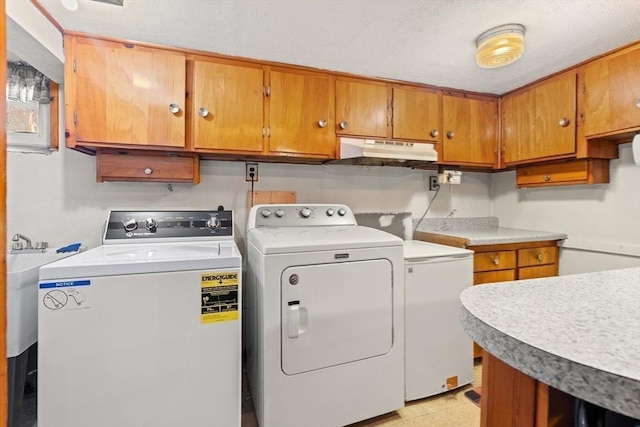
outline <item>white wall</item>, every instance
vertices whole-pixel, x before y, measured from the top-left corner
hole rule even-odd
[[[619,148],[619,159],[610,161],[610,183],[591,186],[576,186],[523,189],[515,190],[515,172],[504,172],[493,175],[493,214],[499,217],[501,226],[568,233],[560,258],[560,274],[567,274],[636,266],[640,266],[640,167],[633,164],[631,144],[621,144]]]
[[[20,231],[34,240],[48,241],[53,248],[78,241],[92,248],[100,244],[102,228],[109,209],[215,209],[219,204],[236,212],[236,233],[242,248],[246,216],[246,194],[250,188],[245,179],[245,162],[201,161],[201,184],[173,184],[170,192],[166,184],[157,183],[108,182],[96,183],[94,157],[64,148],[48,156],[36,154],[7,153],[7,238]],[[255,185],[255,190],[289,190],[297,192],[297,200],[302,203],[345,203],[355,212],[412,212],[414,219],[421,216],[433,194],[428,191],[428,176],[436,172],[392,167],[372,167],[337,165],[304,165],[259,163],[259,180]],[[455,216],[489,216],[491,211],[490,194],[491,178],[489,174],[470,173],[463,175],[463,184],[442,188],[427,217],[445,216],[455,208]]]

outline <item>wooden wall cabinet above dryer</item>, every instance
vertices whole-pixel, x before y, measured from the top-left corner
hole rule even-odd
[[[357,136],[383,139],[390,137],[389,106],[391,95],[391,89],[386,83],[374,81],[336,77],[335,105],[336,133],[340,136]]]
[[[413,140],[437,143],[440,139],[440,116],[442,96],[440,91],[429,89],[424,89],[409,87],[392,87],[393,96],[392,107],[392,138],[402,140]]]
[[[74,148],[80,146],[106,147],[113,146],[183,149],[185,145],[185,107],[186,61],[184,53],[78,36],[65,35],[65,89],[67,146]]]
[[[633,132],[640,131],[640,42],[634,45],[586,64],[579,69],[579,87],[578,98],[580,106],[580,119],[584,127],[584,136],[588,139],[600,136],[606,137],[620,133],[627,134],[627,140],[631,139]]]
[[[560,158],[566,158],[575,155],[576,149],[576,70],[571,70],[521,90],[508,94],[503,98],[502,107],[502,148],[503,162],[506,166]]]

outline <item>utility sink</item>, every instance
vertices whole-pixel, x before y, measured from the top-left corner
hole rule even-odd
[[[39,268],[43,265],[79,253],[75,252],[56,253],[55,249],[48,249],[43,252],[27,253],[8,253],[6,265],[7,275],[7,357],[14,357],[19,355],[37,341],[37,320]]]

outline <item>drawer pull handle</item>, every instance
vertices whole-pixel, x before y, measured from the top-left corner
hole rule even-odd
[[[145,175],[151,175],[153,171],[151,168],[147,167],[148,168],[145,168],[143,172],[144,172]]]
[[[545,175],[544,178],[543,178],[545,182],[546,182],[550,181],[551,177],[549,175]]]
[[[540,253],[539,252],[536,256],[536,258],[538,261],[542,261],[543,259],[543,255]]]
[[[499,265],[499,258],[497,257],[493,257],[491,260],[494,265]]]

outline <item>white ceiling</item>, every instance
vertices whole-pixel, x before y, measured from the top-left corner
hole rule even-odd
[[[123,7],[87,0],[78,0],[79,8],[74,12],[66,10],[59,0],[37,0],[64,29],[152,43],[306,66],[480,92],[500,94],[619,46],[640,39],[640,0],[167,0],[124,0]],[[481,69],[474,63],[475,38],[488,28],[507,23],[520,23],[526,27],[526,50],[520,61],[498,69]]]

